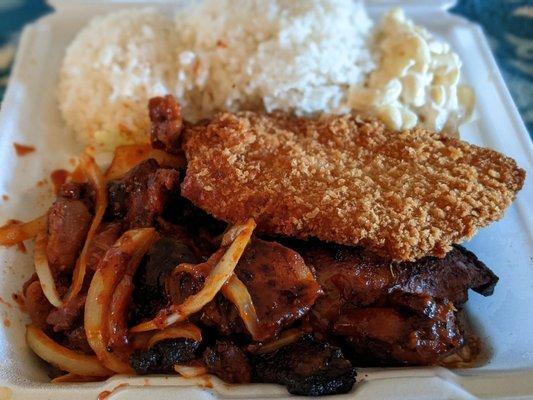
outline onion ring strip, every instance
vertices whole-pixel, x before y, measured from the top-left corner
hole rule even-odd
[[[186,378],[194,378],[203,375],[207,374],[208,372],[207,368],[202,366],[189,366],[176,364],[173,369],[183,377]]]
[[[156,239],[156,232],[154,228],[142,228],[125,232],[107,252],[94,275],[89,288],[85,305],[84,324],[88,342],[98,358],[106,367],[118,373],[134,373],[133,369],[116,355],[107,350],[109,329],[108,322],[108,312],[113,293],[119,281],[126,271],[134,270],[150,247]],[[124,265],[124,258],[129,258],[127,265]]]
[[[191,275],[196,278],[203,276],[201,271],[197,268],[197,264],[183,263],[175,267],[175,268],[172,272],[173,274],[186,273]]]
[[[96,193],[95,210],[95,214],[87,235],[84,245],[73,272],[72,284],[66,296],[65,303],[71,300],[78,294],[82,287],[85,276],[87,265],[87,255],[89,247],[105,213],[107,205],[107,191],[106,182],[104,176],[92,157],[87,154],[83,153],[80,156],[80,166],[91,183],[94,187]]]
[[[52,305],[58,308],[62,306],[62,301],[56,287],[52,272],[50,268],[46,252],[47,238],[46,234],[43,230],[36,237],[34,249],[34,259],[35,269],[41,285],[42,290],[45,296]]]
[[[303,331],[299,329],[292,329],[284,332],[279,339],[265,344],[252,351],[256,354],[261,354],[270,353],[283,347],[295,342],[303,335]]]
[[[94,382],[98,381],[100,377],[85,376],[73,374],[72,373],[69,373],[62,375],[52,379],[50,383],[69,383],[90,382]]]
[[[117,285],[112,296],[109,309],[108,320],[109,331],[108,334],[109,340],[108,344],[111,348],[119,346],[125,346],[127,343],[127,329],[126,318],[125,316],[134,287],[132,280],[132,276],[126,274]]]
[[[221,246],[229,246],[246,227],[246,225],[244,224],[237,224],[239,225],[234,225],[228,228],[224,233],[221,240]]]
[[[44,215],[23,224],[11,224],[0,227],[0,246],[12,246],[34,237],[40,232],[46,230],[48,217]]]
[[[98,377],[112,376],[113,372],[104,367],[95,356],[81,354],[60,345],[49,337],[40,329],[34,325],[28,325],[26,331],[26,340],[30,348],[41,358],[51,364],[63,370],[73,374],[78,375]]]
[[[144,161],[151,158],[155,159],[161,166],[176,168],[184,167],[186,163],[184,156],[174,155],[161,150],[152,148],[150,144],[134,144],[132,145],[125,145],[116,147],[113,159],[105,174],[106,180],[114,180],[122,177],[134,167]]]
[[[172,305],[161,312],[154,319],[139,324],[131,329],[131,332],[139,332],[165,328],[177,322],[185,320],[188,316],[200,310],[213,299],[232,274],[250,239],[256,224],[251,217],[246,223],[242,225],[242,229],[231,244],[207,277],[203,288],[197,293],[188,297],[181,305]]]
[[[189,339],[193,340],[197,342],[201,342],[202,338],[201,332],[199,328],[192,324],[185,321],[184,323],[166,328],[156,333],[152,336],[148,342],[147,347],[149,349],[158,342],[163,340],[172,339],[182,338]]]
[[[221,292],[229,301],[235,305],[244,324],[254,340],[259,341],[266,339],[268,335],[260,331],[260,326],[255,307],[250,294],[247,288],[241,280],[233,273],[221,290]]]

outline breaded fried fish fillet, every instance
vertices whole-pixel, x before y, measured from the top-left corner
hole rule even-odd
[[[469,238],[480,228],[500,218],[524,183],[525,173],[513,160],[495,151],[471,145],[457,139],[431,133],[422,129],[415,129],[401,133],[389,131],[382,123],[353,116],[324,116],[314,119],[299,118],[278,114],[268,115],[245,112],[238,114],[221,114],[211,120],[187,128],[183,145],[188,162],[186,177],[182,185],[182,195],[217,218],[234,223],[253,216],[262,232],[301,238],[313,237],[341,244],[362,245],[381,255],[397,260],[414,260],[427,255],[442,257],[451,249],[451,245]]]

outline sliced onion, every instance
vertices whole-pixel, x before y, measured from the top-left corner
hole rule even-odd
[[[34,259],[35,269],[39,279],[43,293],[48,300],[53,306],[58,307],[62,306],[61,298],[57,290],[51,269],[50,268],[46,252],[47,239],[46,234],[44,231],[37,235],[34,248]]]
[[[270,353],[299,340],[303,333],[303,331],[299,329],[291,329],[282,333],[281,337],[277,340],[264,344],[256,348],[253,352],[257,354],[261,354]]]
[[[244,324],[254,340],[259,341],[266,339],[268,337],[268,333],[266,334],[261,332],[259,322],[254,304],[253,303],[251,296],[247,288],[241,280],[233,273],[221,290],[222,294],[231,302],[235,305]]]
[[[202,268],[198,267],[208,263],[200,264],[196,264],[182,263],[177,266],[172,272],[172,274],[186,273],[191,275],[196,278],[200,277],[205,276],[206,270],[208,268]]]
[[[208,372],[207,368],[202,366],[190,366],[180,365],[176,364],[173,369],[178,373],[185,378],[192,378],[207,374]]]
[[[176,339],[181,338],[190,339],[199,342],[203,339],[199,328],[192,324],[187,322],[185,322],[176,326],[172,326],[164,329],[158,332],[151,337],[147,344],[147,348],[150,348],[158,342],[169,339]]]
[[[47,214],[26,223],[7,224],[1,227],[0,228],[0,245],[5,246],[12,246],[34,237],[40,232],[46,230],[47,222]]]
[[[109,309],[113,294],[117,285],[127,271],[131,271],[139,264],[141,259],[156,239],[155,228],[143,228],[125,232],[106,253],[93,277],[89,288],[85,305],[84,324],[88,342],[98,358],[106,367],[118,373],[133,373],[133,369],[116,355],[108,351],[109,317]]]
[[[181,305],[172,305],[153,319],[142,323],[131,329],[131,332],[139,332],[157,329],[161,329],[177,322],[185,320],[188,316],[198,311],[209,302],[213,299],[232,274],[250,239],[256,225],[254,219],[250,219],[243,225],[243,228],[222,256],[206,279],[204,286],[199,292],[189,297]],[[211,259],[220,257],[220,250],[211,257]]]
[[[244,224],[238,224],[230,227],[225,231],[222,237],[221,242],[221,246],[229,246],[246,227],[248,225]]]
[[[208,261],[200,264],[194,264],[184,263],[180,264],[172,270],[172,275],[183,273],[190,275],[196,279],[201,279],[205,280],[212,271],[215,265],[219,260],[222,255],[222,251],[220,248],[216,253],[212,255]]]
[[[95,356],[81,354],[62,346],[50,338],[40,329],[33,325],[28,325],[26,331],[26,339],[29,346],[39,357],[62,370],[78,375],[98,377],[108,376],[113,374],[113,372],[104,367]]]
[[[113,159],[105,174],[107,180],[112,180],[120,178],[141,162],[151,158],[155,159],[161,166],[176,168],[184,167],[186,164],[185,158],[168,153],[161,150],[154,149],[148,144],[136,144],[130,145],[118,146],[115,150]]]
[[[107,207],[107,190],[106,181],[100,169],[93,158],[83,152],[80,157],[80,166],[93,186],[96,194],[95,209],[95,214],[88,232],[84,245],[73,272],[72,284],[66,297],[65,302],[72,300],[78,294],[82,287],[87,267],[87,254],[93,238],[101,222]]]
[[[108,335],[109,339],[108,344],[111,347],[123,346],[127,345],[127,329],[126,314],[134,287],[131,275],[125,275],[116,287],[111,300],[109,311],[109,331]]]
[[[51,380],[51,383],[67,383],[88,382],[95,382],[100,380],[104,377],[85,376],[68,373],[67,374],[59,376]]]

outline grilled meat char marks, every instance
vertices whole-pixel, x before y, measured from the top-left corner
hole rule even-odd
[[[201,343],[188,339],[178,339],[176,340],[164,340],[156,344],[146,351],[138,350],[132,353],[130,357],[130,364],[138,374],[142,375],[152,373],[174,373],[173,367],[177,364],[185,364],[193,360],[197,357],[196,353]]]
[[[467,290],[471,288],[485,295],[489,295],[498,278],[471,253],[458,245],[443,259],[428,257],[416,262],[392,262],[361,249],[314,242],[293,242],[288,246],[298,250],[299,254],[280,244],[253,238],[234,271],[247,287],[257,309],[259,321],[270,327],[271,337],[303,316],[305,329],[314,331],[316,338],[283,347],[270,354],[258,356],[246,355],[242,342],[246,330],[235,307],[220,294],[191,319],[195,322],[218,329],[219,334],[207,333],[208,347],[197,355],[212,373],[229,382],[248,382],[247,373],[250,367],[254,372],[254,381],[284,383],[292,393],[313,394],[341,393],[349,390],[354,380],[353,367],[342,351],[331,344],[340,339],[356,365],[433,365],[465,344],[464,333],[458,321],[456,309],[467,299]],[[198,273],[193,276],[187,273],[171,274],[173,267],[182,262],[199,262],[190,251],[184,251],[181,244],[166,238],[159,241],[150,252],[147,264],[139,269],[139,287],[150,287],[145,293],[165,293],[164,300],[179,303],[202,288],[207,275],[213,266],[207,263],[197,264]],[[294,282],[307,282],[306,290],[286,291],[286,287],[295,287]],[[301,308],[301,304],[307,297],[310,311]],[[179,255],[165,262],[165,257],[175,252]],[[158,248],[159,257],[154,258],[154,248]],[[309,353],[316,357],[306,357],[303,363],[302,356]],[[144,359],[158,357],[147,353]],[[146,275],[147,271],[155,272],[151,277]],[[227,337],[221,341],[220,334]],[[143,295],[135,303],[140,303]]]
[[[314,243],[297,246],[306,263],[316,270],[318,280],[326,294],[317,301],[313,311],[324,316],[326,320],[331,321],[342,305],[348,301],[363,306],[370,305],[386,295],[395,291],[413,294],[427,295],[441,300],[446,299],[458,306],[465,302],[468,297],[467,292],[470,288],[484,295],[490,295],[498,279],[493,272],[477,259],[475,255],[461,246],[456,246],[443,258],[426,257],[415,262],[393,262],[359,248]]]
[[[154,226],[158,217],[163,216],[166,207],[171,199],[179,194],[179,185],[180,179],[179,172],[173,169],[161,168],[155,159],[148,159],[135,167],[122,179],[110,182],[108,186],[109,200],[108,214],[111,219],[125,220],[129,228],[136,228]]]
[[[296,252],[275,242],[269,242],[254,238],[247,248],[235,270],[236,275],[247,287],[257,312],[260,324],[265,334],[265,338],[271,338],[283,328],[303,316],[311,307],[321,292],[320,287],[311,271],[306,265],[300,255]]]
[[[300,395],[317,396],[346,393],[350,391],[355,381],[356,372],[351,362],[345,357],[340,348],[325,342],[317,340],[311,335],[306,335],[297,342],[286,346],[274,352],[259,356],[254,359],[255,372],[257,381],[275,383],[285,385],[290,393]]]
[[[164,308],[168,303],[170,299],[166,292],[166,283],[171,272],[176,266],[182,263],[196,263],[199,261],[197,257],[186,244],[175,238],[164,236],[154,243],[148,252],[143,262],[139,267],[134,277],[133,306],[131,317],[132,323],[137,323],[144,319],[148,319],[154,317],[158,311]]]
[[[392,271],[397,275],[394,288],[408,293],[428,294],[439,299],[448,299],[458,306],[467,301],[469,288],[485,296],[492,294],[495,286],[499,278],[471,252],[461,246],[457,245],[442,259],[431,257],[426,257],[414,263],[405,262],[399,263]]]
[[[429,257],[415,262],[394,263],[360,249],[333,245],[311,246],[307,244],[299,250],[308,264],[316,270],[317,278],[325,293],[313,306],[309,320],[316,330],[326,333],[332,330],[341,336],[345,336],[360,360],[366,363],[428,365],[437,363],[444,357],[462,347],[464,343],[464,334],[457,320],[456,307],[460,307],[467,299],[467,290],[471,288],[485,295],[490,295],[498,278],[471,253],[458,245],[443,259]]]
[[[86,191],[86,185],[71,183],[65,183],[61,188],[58,197],[48,212],[48,229],[46,253],[51,267],[53,271],[59,273],[71,271],[78,257],[79,252],[83,246],[92,218],[88,204],[90,201],[83,198]]]
[[[334,332],[345,337],[353,353],[362,365],[433,365],[438,364],[440,360],[460,349],[465,343],[464,334],[460,327],[452,305],[436,303],[441,317],[430,317],[402,309],[401,305],[391,304],[387,307],[372,307],[348,309],[343,311],[334,325]]]
[[[235,273],[248,289],[257,313],[261,334],[263,340],[271,339],[284,328],[307,313],[321,292],[312,272],[305,264],[300,255],[294,251],[275,242],[269,242],[254,238],[248,245],[235,269]],[[219,295],[202,310],[201,320],[208,325],[216,327],[224,334],[238,334],[243,332],[239,316],[232,305]],[[213,266],[207,262],[197,266],[198,273],[195,277],[185,272],[169,276],[171,282],[167,282],[167,293],[171,293],[174,302],[179,304],[185,297],[195,293],[200,290],[207,275]]]
[[[219,377],[226,382],[233,383],[249,383],[252,379],[252,368],[248,358],[244,351],[231,341],[227,340],[217,340],[215,344],[204,351],[203,356],[203,361],[209,372]]]

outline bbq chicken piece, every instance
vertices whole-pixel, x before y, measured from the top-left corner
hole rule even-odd
[[[183,364],[191,361],[196,358],[196,352],[200,346],[199,342],[189,339],[175,339],[171,340],[164,340],[157,343],[148,350],[137,350],[132,353],[129,360],[130,364],[138,374],[169,373],[174,373],[174,365],[179,364]]]
[[[346,393],[350,391],[355,381],[356,372],[351,362],[345,357],[340,348],[316,339],[313,335],[306,335],[296,342],[281,348],[272,353],[268,353],[255,357],[254,364],[257,381],[275,383],[285,385],[290,393],[307,396],[319,396]]]
[[[235,270],[236,275],[246,286],[250,294],[258,316],[260,326],[263,331],[263,339],[270,338],[277,334],[284,327],[305,315],[314,303],[321,292],[320,287],[311,271],[306,265],[300,255],[296,252],[275,242],[269,242],[258,239],[254,239],[241,258]]]
[[[400,365],[436,365],[447,356],[458,351],[465,343],[465,338],[452,303],[446,302],[439,302],[427,297],[428,309],[419,313],[415,311],[402,309],[401,305],[393,303],[389,306],[356,308],[343,310],[334,325],[333,331],[337,334],[344,336],[353,353],[362,365],[379,365],[383,366]]]
[[[48,260],[53,271],[58,272],[68,272],[73,268],[86,238],[92,218],[88,204],[88,200],[83,198],[86,191],[85,184],[66,183],[61,187],[58,197],[48,212],[48,230],[46,252]]]
[[[200,261],[186,244],[174,237],[167,236],[163,236],[156,242],[152,246],[134,276],[133,307],[131,315],[132,323],[137,323],[144,319],[149,319],[154,317],[158,311],[162,309],[168,305],[170,298],[165,289],[169,276],[176,266],[182,263],[196,263]]]
[[[130,228],[150,227],[154,225],[158,217],[162,216],[168,203],[179,191],[179,171],[167,168],[161,168],[156,160],[148,159],[135,167],[122,179],[110,182],[108,186],[109,201],[108,214],[111,219],[118,220],[124,219],[125,224]]]
[[[320,288],[312,272],[306,265],[300,255],[294,251],[275,242],[269,242],[254,238],[247,247],[235,269],[235,275],[245,286],[250,295],[258,317],[258,331],[254,337],[255,340],[266,340],[275,336],[285,327],[289,325],[307,313],[321,292]],[[217,296],[212,302],[206,305],[202,311],[202,321],[208,325],[215,326],[224,334],[242,333],[242,325],[237,319],[238,315],[227,301]],[[193,274],[182,272],[170,276],[166,286],[174,304],[180,304],[186,297],[198,292],[201,288],[206,275],[210,272],[212,266],[208,262],[195,266],[197,273]]]
[[[316,245],[302,244],[300,250],[307,264],[314,268],[325,295],[318,299],[309,316],[309,321],[316,331],[328,334],[332,331],[346,339],[361,364],[382,365],[436,365],[445,357],[459,350],[465,343],[464,333],[459,323],[457,310],[467,299],[467,292],[470,288],[484,295],[490,295],[498,278],[470,252],[458,245],[443,259],[428,257],[416,262],[395,263],[358,248],[322,244]]]
[[[395,292],[431,297],[441,300],[446,299],[458,307],[468,299],[468,288],[486,296],[491,294],[499,278],[491,270],[478,260],[476,256],[461,246],[456,246],[443,258],[427,257],[414,262],[393,262],[359,248],[331,245],[320,243],[299,243],[296,247],[308,265],[316,270],[317,279],[326,294],[319,298],[312,311],[313,315],[326,327],[331,327],[344,305],[367,306],[382,301],[384,297]]]
[[[251,382],[252,376],[252,368],[248,358],[244,351],[231,341],[224,340],[217,340],[215,344],[204,351],[203,357],[203,361],[209,372],[217,376],[227,383],[247,383]]]

